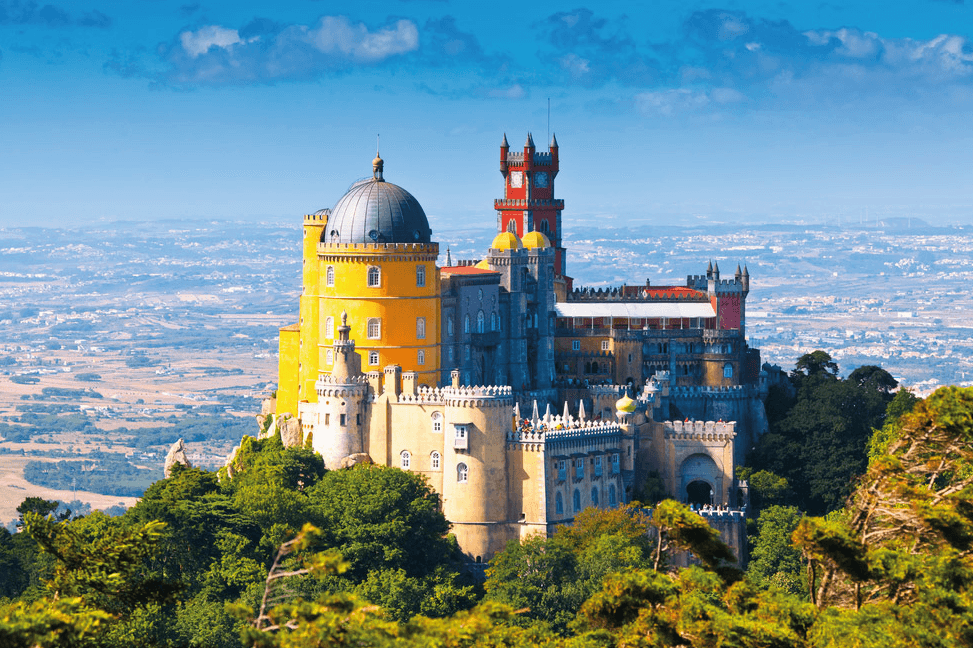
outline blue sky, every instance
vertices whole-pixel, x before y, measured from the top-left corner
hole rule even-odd
[[[501,195],[497,148],[504,132],[516,148],[531,130],[540,146],[547,138],[548,98],[563,160],[556,191],[566,200],[565,224],[580,228],[631,221],[682,224],[697,218],[743,221],[855,221],[868,216],[918,216],[937,223],[973,223],[973,133],[973,3],[950,0],[871,2],[605,2],[596,3],[408,1],[338,3],[314,0],[281,3],[144,0],[137,2],[0,0],[0,226],[84,224],[103,221],[177,218],[286,220],[334,204],[351,182],[368,174],[378,132],[388,179],[410,190],[424,206],[435,231],[494,224],[492,199]]]

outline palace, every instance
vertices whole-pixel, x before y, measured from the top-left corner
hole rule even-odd
[[[556,138],[540,153],[529,135],[522,151],[511,151],[505,135],[499,153],[505,196],[495,201],[498,233],[483,258],[436,264],[441,253],[421,205],[408,191],[384,179],[384,161],[376,156],[371,177],[354,183],[333,207],[304,216],[302,289],[298,323],[280,330],[279,385],[275,406],[278,420],[298,419],[302,439],[322,455],[328,469],[364,460],[421,473],[442,496],[443,510],[463,551],[473,563],[488,559],[510,540],[551,531],[587,506],[614,507],[638,496],[651,473],[660,477],[670,495],[688,503],[736,506],[744,502],[746,486],[734,480],[734,466],[766,426],[763,404],[767,385],[757,350],[748,347],[745,336],[745,305],[750,279],[746,268],[723,280],[717,264],[679,286],[628,285],[596,290],[574,286],[560,232],[563,201],[554,197],[560,156]],[[730,530],[739,542],[740,525]]]

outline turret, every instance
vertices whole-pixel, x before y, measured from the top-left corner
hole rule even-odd
[[[505,133],[504,133],[502,142],[500,147],[501,151],[500,171],[506,180],[508,172],[508,159],[509,145]]]
[[[736,282],[739,284],[742,278],[741,268],[738,262],[734,277]]]
[[[742,281],[742,288],[744,295],[748,294],[749,290],[749,282],[750,278],[748,270],[745,263],[741,279]]]

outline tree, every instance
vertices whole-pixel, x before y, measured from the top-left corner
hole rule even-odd
[[[833,360],[831,356],[825,352],[820,350],[815,351],[801,356],[796,362],[795,369],[791,376],[823,377],[836,380],[838,372],[838,365]]]
[[[761,512],[757,522],[757,535],[751,538],[752,547],[746,573],[747,579],[760,590],[776,587],[795,595],[806,596],[806,591],[800,551],[792,544],[791,538],[800,521],[802,516],[796,507],[775,506],[767,508]]]

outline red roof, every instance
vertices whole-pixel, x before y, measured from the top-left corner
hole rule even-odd
[[[486,269],[478,268],[474,266],[448,266],[440,268],[441,273],[464,275],[489,274],[499,274],[498,272]]]
[[[698,290],[682,286],[655,286],[644,288],[639,291],[640,295],[643,289],[647,296],[653,298],[669,299],[674,298],[705,298],[707,294]]]

